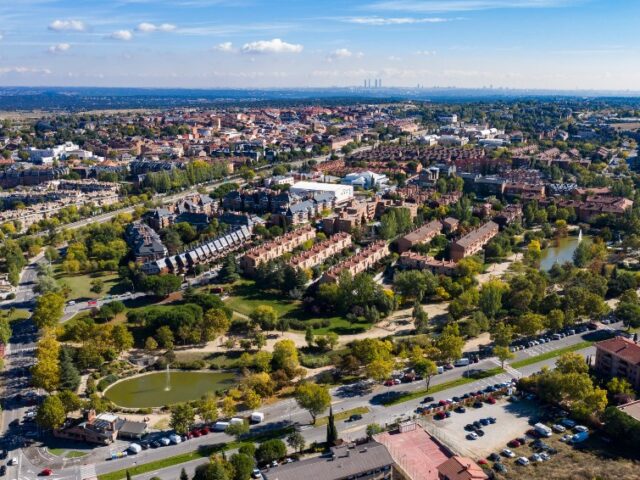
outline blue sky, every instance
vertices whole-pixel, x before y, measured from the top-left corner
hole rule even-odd
[[[189,0],[0,0],[0,85],[195,87],[318,87],[362,85],[365,78],[381,78],[385,86],[433,86],[640,90],[640,0]]]

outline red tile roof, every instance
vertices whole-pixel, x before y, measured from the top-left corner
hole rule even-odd
[[[466,457],[454,456],[439,466],[438,470],[440,474],[445,476],[450,480],[483,480],[488,478],[480,466],[479,466],[472,460]]]
[[[630,340],[620,336],[599,342],[595,345],[598,350],[603,350],[622,359],[631,364],[640,365],[640,346]]]

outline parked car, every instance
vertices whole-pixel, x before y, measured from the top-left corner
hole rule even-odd
[[[549,461],[551,459],[550,455],[546,452],[542,452],[541,454],[540,452],[540,457],[542,460],[543,461]]]
[[[463,406],[459,406],[454,410],[458,413],[464,413],[466,412],[466,408]]]
[[[464,426],[464,429],[467,431],[473,431],[475,427],[474,426],[473,424],[468,424]]]
[[[509,458],[513,458],[516,456],[514,452],[511,450],[507,448],[506,448],[502,450],[502,454],[506,457]]]
[[[162,446],[168,446],[171,442],[169,438],[165,437],[164,437],[159,440]]]
[[[1,466],[0,467],[0,476],[2,476],[6,475],[6,467],[7,466],[3,465]]]
[[[566,418],[564,418],[560,423],[564,426],[568,428],[572,428],[576,426],[576,422],[570,419]]]
[[[500,456],[499,454],[494,452],[495,453],[492,453],[487,457],[490,461],[497,462],[499,461],[501,457]]]
[[[519,457],[516,461],[516,463],[522,466],[526,466],[529,465],[530,462],[528,461],[530,460],[525,457]]]
[[[573,430],[576,432],[587,432],[589,431],[587,427],[582,425],[578,425],[573,428]]]
[[[474,401],[473,407],[476,408],[482,408],[483,406],[482,402],[478,401],[476,401],[475,403]]]
[[[422,403],[427,403],[432,402],[434,401],[434,397],[430,396],[426,396],[421,402]]]
[[[8,465],[13,466],[11,465],[16,465],[18,464],[18,460],[17,457],[13,457],[9,460]]]
[[[516,448],[522,445],[521,444],[517,439],[514,439],[507,443],[508,447],[515,448]]]
[[[53,470],[50,469],[50,468],[46,468],[42,470],[39,475],[42,476],[50,476],[53,474]]]
[[[553,430],[558,433],[562,433],[566,431],[566,428],[563,426],[559,424],[554,424],[552,427]]]
[[[541,462],[543,461],[540,455],[536,453],[535,453],[529,457],[530,461],[535,462]]]
[[[508,470],[507,469],[504,464],[500,463],[501,462],[496,462],[493,467],[495,471],[500,472],[498,473],[506,474]]]
[[[474,432],[471,432],[465,437],[469,440],[477,440],[478,438],[478,434]]]
[[[263,478],[261,471],[257,468],[254,468],[251,474],[251,477],[254,479],[259,479]]]
[[[496,403],[496,402],[495,398],[491,397],[489,397],[486,399],[487,403],[488,403],[492,405]]]

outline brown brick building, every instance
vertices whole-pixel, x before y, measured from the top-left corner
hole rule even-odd
[[[636,390],[640,388],[640,345],[624,337],[619,336],[596,343],[596,352],[595,369],[602,374],[609,377],[617,377],[626,378]]]

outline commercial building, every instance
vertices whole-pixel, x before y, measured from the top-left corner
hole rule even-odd
[[[626,378],[636,390],[640,388],[640,346],[631,340],[621,336],[619,336],[596,343],[596,350],[595,369],[603,375],[611,378],[616,377]]]
[[[362,172],[356,172],[347,174],[341,181],[342,184],[354,187],[360,187],[364,189],[369,189],[377,187],[382,188],[388,186],[389,179],[386,175],[377,173],[370,171],[366,171]]]
[[[102,413],[97,416],[95,410],[91,410],[85,413],[84,418],[73,420],[67,420],[62,428],[54,430],[53,435],[58,438],[101,445],[107,445],[113,443],[117,438],[130,439],[138,439],[147,434],[148,431],[146,422],[140,422],[130,421],[119,417],[112,413]]]
[[[354,479],[371,480],[390,480],[404,477],[395,475],[394,462],[384,445],[374,441],[370,441],[365,444],[359,445],[350,444],[332,448],[330,454],[287,464],[271,469],[263,474],[266,480],[299,480],[303,479],[342,480]]]
[[[348,233],[340,232],[324,241],[313,246],[310,250],[302,252],[292,257],[289,263],[292,267],[303,269],[309,269],[324,262],[331,257],[339,253],[352,244],[352,238]]]
[[[430,242],[435,237],[441,233],[443,229],[443,225],[441,221],[437,220],[434,220],[418,228],[398,239],[397,242],[398,252],[401,253],[408,251],[416,245]]]
[[[239,259],[240,266],[246,275],[253,275],[260,264],[276,259],[285,253],[291,252],[292,250],[308,240],[315,238],[316,232],[314,228],[310,226],[306,226],[292,231],[271,241],[250,250]]]
[[[473,255],[477,253],[494,237],[499,233],[499,225],[491,220],[477,229],[467,234],[451,245],[450,252],[451,259],[454,261],[458,261],[465,257]]]
[[[303,196],[304,196],[314,193],[328,193],[332,195],[336,204],[345,202],[353,198],[353,187],[349,185],[330,184],[326,183],[305,181],[300,181],[291,186],[289,192]]]
[[[389,253],[388,244],[383,241],[377,241],[363,249],[353,256],[346,259],[325,272],[321,279],[322,282],[337,282],[342,272],[348,271],[353,276],[365,271],[373,266],[379,261],[386,257]]]

